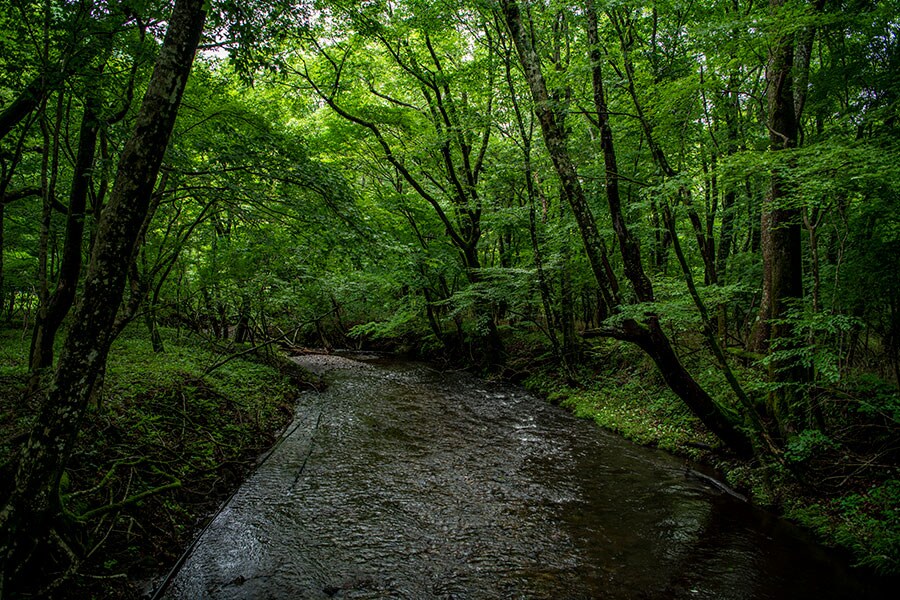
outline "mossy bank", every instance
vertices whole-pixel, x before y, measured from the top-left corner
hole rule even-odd
[[[657,446],[672,453],[713,466],[730,484],[756,504],[771,509],[814,532],[823,543],[849,551],[856,565],[883,574],[900,575],[900,441],[896,437],[896,425],[900,420],[900,398],[896,390],[865,377],[823,390],[816,390],[822,413],[821,429],[805,432],[787,442],[782,462],[741,461],[731,457],[667,387],[651,362],[632,347],[608,340],[591,351],[598,355],[582,357],[577,373],[565,373],[554,365],[543,368],[530,367],[524,385],[577,414],[640,444]],[[726,395],[725,386],[716,382],[717,373],[706,373],[705,385]],[[743,376],[753,377],[749,369]]]
[[[102,386],[92,401],[64,480],[61,494],[67,522],[66,541],[79,559],[70,564],[70,557],[49,557],[61,567],[43,575],[32,593],[40,597],[79,598],[138,598],[151,584],[151,579],[169,567],[219,504],[231,494],[292,417],[294,404],[302,391],[314,384],[294,364],[275,353],[250,353],[219,364],[236,349],[217,348],[204,338],[165,330],[165,353],[155,353],[147,336],[137,327],[124,333],[112,347]],[[27,378],[28,336],[19,331],[4,330],[0,332],[0,468],[4,482],[12,480],[17,449],[24,440],[37,408],[23,394]]]

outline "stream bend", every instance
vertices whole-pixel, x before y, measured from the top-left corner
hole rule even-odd
[[[513,386],[486,382],[462,372],[440,373],[423,365],[362,356],[349,357],[310,355],[295,358],[303,366],[326,376],[332,385],[323,393],[309,392],[300,399],[291,433],[238,491],[208,527],[166,589],[165,599],[361,598],[547,598],[660,598],[722,599],[882,597],[835,558],[806,540],[799,530],[748,505],[671,455],[634,445]]]

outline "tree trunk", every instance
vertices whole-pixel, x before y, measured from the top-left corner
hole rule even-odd
[[[784,321],[791,306],[802,298],[801,212],[799,208],[786,203],[788,192],[784,178],[775,170],[771,175],[769,189],[763,203],[760,234],[763,259],[763,291],[754,344],[758,350],[766,349],[778,351],[790,350],[798,345],[792,326]],[[778,38],[771,48],[766,76],[767,82],[768,116],[767,123],[771,152],[778,152],[796,147],[798,131],[793,82],[794,35],[785,35]],[[769,380],[775,386],[768,399],[768,411],[777,420],[782,435],[789,435],[794,428],[794,413],[798,407],[800,394],[799,385],[804,380],[804,370],[796,365],[796,360],[775,359],[770,362]],[[770,9],[776,13],[784,4],[785,0],[770,0]]]
[[[111,341],[109,334],[123,297],[126,275],[135,255],[137,239],[149,211],[151,193],[170,137],[205,19],[204,0],[177,0],[160,53],[137,119],[134,131],[123,150],[109,204],[102,214],[84,286],[84,292],[62,350],[54,377],[29,438],[22,450],[13,488],[0,513],[0,558],[3,567],[4,591],[11,591],[16,582],[15,578],[37,545],[46,541],[51,530],[58,530],[61,513],[59,484],[75,442],[95,381],[105,362]]]
[[[243,343],[248,341],[249,333],[249,326],[250,302],[249,296],[245,295],[242,296],[240,306],[238,312],[238,321],[235,327],[233,338],[235,343]]]
[[[543,258],[538,236],[536,213],[534,184],[529,154],[525,156],[525,175],[529,206],[529,232],[534,262],[547,332],[551,344],[554,358],[565,360],[560,351],[560,347],[555,328],[556,317],[552,307],[552,297],[543,264]]]
[[[559,283],[559,298],[560,302],[559,319],[559,324],[562,334],[562,353],[565,366],[576,364],[579,356],[578,348],[580,341],[576,337],[574,310],[574,300],[572,288],[571,265],[571,254],[568,240],[565,240],[560,250]],[[560,203],[560,212],[562,218],[565,205]],[[566,226],[566,238],[570,236],[570,226]]]
[[[721,215],[719,242],[716,254],[716,271],[718,275],[719,281],[723,283],[727,281],[727,270],[728,258],[732,249],[736,198],[736,194],[732,189],[724,194]]]
[[[719,244],[716,251],[716,270],[721,283],[727,282],[727,265],[734,241],[734,228],[737,194],[735,189],[737,184],[732,182],[723,195],[719,240]],[[725,109],[726,141],[725,151],[727,157],[733,156],[739,149],[739,136],[740,102],[738,93],[739,81],[737,73],[731,73],[728,82],[731,91],[728,92]]]
[[[441,342],[442,346],[448,351],[452,351],[445,337],[439,321],[435,313],[432,296],[428,287],[423,287],[421,290],[425,301],[426,315],[431,329],[437,340]]]
[[[56,202],[56,184],[58,172],[61,124],[63,119],[63,96],[59,94],[57,100],[57,107],[55,115],[55,126],[52,132],[52,144],[46,116],[41,119],[40,126],[43,144],[43,151],[41,165],[42,206],[38,249],[38,306],[35,323],[40,323],[45,321],[49,306],[50,290],[50,280],[52,276],[52,267],[49,263],[50,259],[50,242],[53,207]],[[29,381],[27,398],[40,388],[40,373],[33,370]],[[34,328],[29,358],[35,355],[39,330]],[[45,106],[42,112],[46,112]]]
[[[145,308],[144,315],[144,321],[150,337],[153,353],[164,353],[165,347],[159,329],[156,313],[156,304],[150,301]]]
[[[654,244],[652,256],[654,271],[659,274],[665,276],[667,269],[668,246],[670,243],[670,237],[667,229],[664,228],[660,218],[659,208],[655,198],[650,198],[650,219],[654,234]]]
[[[618,338],[636,344],[653,360],[667,384],[682,400],[695,416],[727,446],[744,458],[751,457],[754,452],[751,440],[724,413],[718,405],[687,371],[681,363],[656,317],[651,317],[643,327],[630,319],[625,322],[623,328],[624,334]]]
[[[91,176],[99,127],[96,102],[89,98],[85,106],[80,129],[79,142],[69,200],[64,247],[56,287],[48,299],[46,309],[40,312],[35,324],[34,341],[31,352],[30,366],[34,375],[52,365],[54,342],[59,328],[74,302],[82,264],[82,242],[87,198],[91,183]]]
[[[613,307],[619,304],[618,299],[613,297],[612,288],[606,267],[608,262],[603,241],[599,234],[594,217],[584,195],[576,169],[568,152],[566,134],[563,125],[558,123],[540,66],[540,60],[532,44],[530,35],[525,31],[518,3],[504,0],[502,4],[505,16],[533,97],[534,109],[540,123],[545,145],[563,186],[563,192],[571,207],[580,231],[589,264],[608,306]]]

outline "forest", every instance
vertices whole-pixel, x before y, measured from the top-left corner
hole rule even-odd
[[[152,556],[172,558],[290,420],[297,391],[320,385],[284,357],[300,348],[363,348],[403,354],[521,384],[624,436],[712,466],[752,501],[799,523],[870,572],[900,574],[900,15],[898,0],[283,0],[8,0],[0,12],[0,597],[133,597],[127,583],[162,567]]]

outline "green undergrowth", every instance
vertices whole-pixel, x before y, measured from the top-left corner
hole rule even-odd
[[[650,365],[644,365],[641,355],[629,356],[624,357],[628,364],[619,364],[614,368],[595,370],[585,367],[576,375],[577,381],[573,382],[571,377],[566,378],[552,368],[534,371],[523,382],[525,387],[546,397],[550,401],[571,409],[578,417],[592,419],[599,425],[639,444],[654,446],[696,460],[708,458],[718,442],[663,383]]]
[[[900,470],[897,465],[898,429],[895,410],[900,404],[895,391],[865,394],[847,392],[822,402],[828,434],[810,429],[787,445],[784,464],[740,461],[730,455],[666,386],[651,362],[637,350],[608,340],[603,360],[581,359],[578,372],[565,374],[551,364],[529,369],[529,376],[522,381],[526,387],[588,419],[639,444],[659,447],[672,453],[713,466],[730,485],[752,499],[755,504],[774,511],[814,532],[822,543],[849,551],[856,565],[881,574],[900,575]],[[696,367],[705,388],[713,391],[713,397],[727,398],[728,391],[716,386],[714,378]]]
[[[834,545],[849,549],[857,558],[858,564],[886,574],[900,574],[900,479],[896,478],[873,483],[870,487],[823,499],[795,498],[785,506],[785,516],[816,532],[820,538]]]
[[[24,410],[21,395],[27,381],[27,363],[24,355],[28,350],[29,337],[21,331],[0,329],[0,475],[8,476],[9,466],[18,440],[28,430],[33,416],[32,411]]]
[[[75,575],[53,593],[59,597],[139,598],[141,583],[172,564],[211,512],[233,491],[291,418],[299,390],[306,385],[298,366],[275,355],[238,357],[206,373],[225,356],[205,340],[164,330],[165,352],[155,354],[142,329],[136,327],[124,333],[112,346],[102,386],[90,406],[63,484],[62,497],[70,521],[73,541],[87,558]],[[24,365],[29,343],[18,332],[4,331],[0,333],[0,375],[4,387],[0,453],[5,477],[10,477],[15,450],[23,440],[34,410],[21,402],[21,393],[26,375]]]

